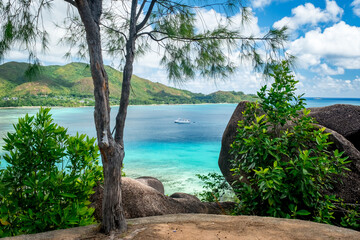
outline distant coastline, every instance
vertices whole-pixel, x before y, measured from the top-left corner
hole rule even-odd
[[[360,106],[360,98],[335,98],[331,97],[327,98],[323,97],[306,97],[306,106],[307,108],[314,107],[322,107],[337,104],[347,104]]]
[[[328,97],[330,98],[320,97],[305,97],[307,105],[306,107],[319,107],[331,105],[336,104],[345,104],[360,105],[360,98],[336,98]],[[222,102],[220,103],[172,103],[166,104],[168,103],[160,104],[131,104],[128,106],[168,106],[175,105],[173,106],[180,105],[204,105],[225,104],[238,104],[238,102]],[[59,108],[74,108],[95,107],[93,106],[15,106],[12,106],[8,107],[0,107],[0,109],[34,109],[42,107]],[[117,107],[120,105],[111,105],[111,107]],[[313,106],[315,101],[317,106]]]
[[[216,105],[225,104],[237,104],[239,103],[225,102],[223,103],[197,103],[191,104],[193,103],[174,104],[133,104],[129,104],[129,106],[168,106],[175,105],[173,106],[182,105],[192,105],[190,106],[197,105],[213,105],[218,104]],[[16,107],[0,107],[0,109],[36,109],[41,107],[56,108],[76,108],[95,107],[93,106],[18,106]],[[119,105],[110,105],[110,107],[119,107]]]

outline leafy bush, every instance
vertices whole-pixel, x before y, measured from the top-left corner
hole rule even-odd
[[[203,186],[204,191],[200,193],[197,194],[200,200],[206,202],[214,202],[219,201],[224,199],[222,198],[229,198],[233,199],[234,198],[233,193],[230,186],[223,176],[214,172],[215,173],[210,173],[207,175],[196,174],[197,177],[202,181],[204,185]]]
[[[360,230],[360,205],[358,204],[349,204],[341,203],[339,207],[338,205],[337,208],[342,214],[341,218],[340,219],[340,225],[344,227],[351,228],[356,230]]]
[[[90,139],[84,135],[69,136],[66,129],[54,123],[49,113],[50,108],[42,109],[35,116],[20,118],[17,124],[14,124],[15,133],[8,133],[4,139],[5,143],[4,150],[9,152],[2,158],[8,163],[6,169],[0,170],[0,236],[9,236],[41,232],[51,230],[86,225],[94,223],[93,213],[94,209],[89,208],[89,197],[93,192],[93,188],[102,177],[101,168],[98,164],[98,150],[94,138]]]
[[[258,93],[261,103],[248,103],[247,110],[243,112],[244,120],[239,121],[236,139],[231,146],[234,166],[232,170],[239,179],[234,187],[240,201],[238,213],[245,214],[289,218],[312,219],[319,222],[330,223],[334,220],[334,204],[340,200],[334,196],[325,194],[331,187],[336,175],[342,174],[346,169],[345,164],[349,162],[337,150],[330,152],[327,147],[331,144],[328,140],[328,134],[314,125],[315,121],[308,116],[310,111],[305,109],[305,100],[300,96],[295,95],[296,83],[287,63],[283,62],[275,67],[271,76],[274,81],[269,89],[266,85]]]

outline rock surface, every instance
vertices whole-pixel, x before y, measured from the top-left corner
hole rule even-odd
[[[245,216],[203,215],[205,214],[177,214],[131,219],[126,220],[130,230],[125,234],[115,234],[108,236],[99,233],[97,225],[54,231],[37,234],[19,236],[11,238],[4,238],[7,240],[45,240],[49,239],[56,240],[86,239],[99,240],[111,239],[136,240],[157,240],[170,239],[174,240],[193,239],[202,240],[217,239],[240,240],[257,239],[276,240],[280,239],[295,240],[306,240],[310,239],[325,240],[345,239],[350,240],[356,240],[360,239],[360,232],[355,231],[330,225],[298,220],[273,218],[269,217]]]
[[[360,106],[351,105],[343,104],[336,104],[330,106],[313,108],[309,108],[311,111],[310,116],[316,119],[319,124],[324,126],[337,132],[353,143],[356,148],[360,151]]]
[[[123,205],[126,219],[134,218],[169,214],[184,213],[197,213],[220,214],[227,210],[229,210],[235,206],[235,204],[231,202],[221,202],[221,207],[216,203],[204,203],[194,196],[183,193],[178,193],[171,197],[166,196],[153,188],[146,185],[141,182],[131,178],[123,177],[122,180]],[[95,207],[95,217],[100,220],[102,212],[101,210],[102,206],[102,198],[103,190],[101,186],[96,189],[95,193],[91,198],[92,206]]]
[[[164,194],[164,187],[161,181],[156,178],[148,176],[144,176],[142,177],[136,178],[136,180],[142,183],[155,189],[161,193]]]
[[[221,149],[219,157],[218,162],[219,167],[222,173],[225,178],[230,184],[235,181],[235,179],[230,170],[232,168],[231,166],[231,162],[228,160],[232,159],[232,158],[229,152],[230,150],[230,145],[234,142],[236,134],[236,132],[238,121],[243,120],[243,116],[242,112],[245,111],[247,102],[249,101],[243,101],[239,103],[231,117],[223,134],[222,138]]]
[[[334,188],[330,193],[336,195],[341,198],[347,203],[353,203],[360,202],[360,153],[356,147],[347,139],[336,131],[335,131],[328,128],[324,131],[327,133],[331,133],[328,140],[334,143],[329,150],[333,150],[337,149],[341,152],[345,152],[343,156],[348,156],[348,160],[352,160],[347,166],[351,171],[345,173],[345,175],[340,177],[339,178],[336,183],[333,184]]]
[[[176,192],[177,193],[173,193],[170,197],[179,201],[189,201],[189,200],[191,201],[200,202],[200,201],[196,196],[184,193]]]
[[[310,108],[313,112],[311,116],[315,118],[320,123],[319,127],[325,126],[327,132],[331,133],[329,140],[334,143],[332,150],[338,149],[345,152],[343,156],[348,156],[351,162],[347,167],[351,169],[351,172],[347,172],[345,176],[341,177],[339,181],[335,184],[333,194],[343,198],[345,202],[352,203],[360,202],[360,152],[349,140],[356,136],[358,141],[360,141],[360,127],[360,106],[342,105],[334,105],[329,107],[317,108]],[[221,151],[219,157],[218,163],[221,170],[226,179],[230,184],[236,179],[232,176],[230,159],[232,158],[230,154],[229,155],[230,145],[234,141],[236,134],[236,130],[238,121],[243,120],[242,112],[245,111],[247,101],[239,103],[234,112],[223,134]],[[338,131],[335,131],[329,127],[335,127]],[[347,138],[342,135],[338,132],[345,134]],[[358,142],[354,141],[355,145]],[[333,120],[336,123],[332,123]]]

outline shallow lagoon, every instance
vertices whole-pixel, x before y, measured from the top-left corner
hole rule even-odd
[[[208,105],[163,105],[141,106],[129,106],[128,115],[125,130],[125,146],[126,154],[124,162],[126,175],[130,177],[151,176],[158,178],[164,183],[166,195],[178,191],[190,193],[194,193],[201,190],[201,184],[196,177],[197,173],[204,174],[211,172],[220,172],[217,164],[218,156],[220,151],[222,134],[237,104],[210,104]],[[56,123],[67,128],[70,134],[85,133],[92,137],[96,135],[94,126],[93,113],[93,107],[85,107],[81,108],[53,108],[51,112]],[[16,122],[18,117],[23,117],[26,113],[34,114],[39,110],[35,108],[13,108],[11,109],[0,109],[0,147],[4,144],[2,138],[8,131],[12,131],[12,124]],[[339,103],[360,105],[360,99],[327,99],[309,98],[307,107],[323,106]],[[192,124],[175,124],[174,120],[180,117],[190,119]],[[113,120],[118,108],[113,106]],[[0,149],[0,155],[5,153]]]

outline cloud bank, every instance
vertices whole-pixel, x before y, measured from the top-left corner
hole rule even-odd
[[[317,8],[311,3],[306,3],[305,5],[301,5],[291,10],[293,16],[289,17],[285,17],[278,21],[273,24],[273,27],[280,28],[286,25],[289,29],[294,31],[305,25],[310,24],[311,26],[315,26],[320,23],[336,22],[340,20],[344,10],[337,5],[336,1],[326,0],[326,7],[324,10]]]
[[[360,46],[359,42],[360,36],[360,27],[351,26],[342,21],[322,31],[320,28],[307,32],[304,37],[297,39],[289,44],[289,52],[299,58],[299,63],[301,67],[306,68],[319,66],[323,71],[328,71],[329,75],[340,74],[344,73],[342,69],[360,69]],[[319,65],[324,61],[339,68],[336,72],[334,72],[324,65]]]

